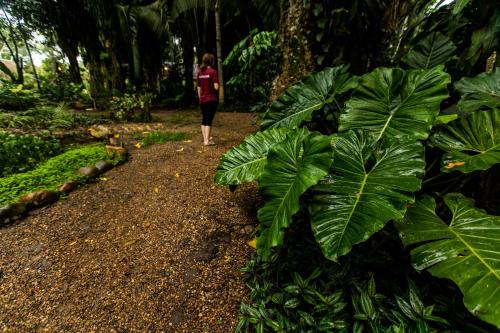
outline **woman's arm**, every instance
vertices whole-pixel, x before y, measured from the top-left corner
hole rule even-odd
[[[219,83],[214,83],[214,88],[217,92],[219,89]]]
[[[199,85],[197,88],[198,97],[200,100],[201,96],[201,88]]]

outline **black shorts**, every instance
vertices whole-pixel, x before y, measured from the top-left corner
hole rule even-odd
[[[209,102],[201,104],[200,105],[202,113],[202,125],[209,126],[211,126],[217,109],[218,104],[217,100],[213,102]]]

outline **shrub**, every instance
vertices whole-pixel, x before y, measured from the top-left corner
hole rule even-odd
[[[297,214],[307,211],[307,222],[323,255],[334,262],[358,250],[360,245],[376,237],[388,224],[405,245],[398,250],[411,256],[413,269],[454,281],[462,293],[465,307],[479,318],[500,328],[500,277],[498,273],[500,260],[500,217],[491,214],[498,211],[498,165],[500,161],[500,105],[499,94],[500,68],[455,82],[454,87],[462,97],[455,107],[460,112],[454,114],[440,109],[441,103],[449,97],[448,87],[451,80],[443,65],[422,69],[378,68],[358,78],[349,74],[345,66],[329,68],[306,77],[274,102],[264,116],[260,131],[223,156],[216,175],[216,183],[233,186],[257,179],[261,192],[267,201],[258,213],[260,229],[256,248],[263,259],[268,259],[289,235],[288,228],[295,223]],[[425,56],[429,59],[439,56],[431,51]]]
[[[42,189],[55,190],[64,182],[79,179],[84,181],[85,177],[77,174],[78,169],[85,166],[92,165],[101,160],[107,160],[114,164],[118,164],[121,160],[118,158],[110,158],[108,155],[104,146],[100,145],[91,145],[71,150],[50,159],[35,169],[29,172],[17,174],[2,178],[0,178],[0,205],[2,205],[14,202],[24,195],[33,191]]]
[[[18,135],[9,133],[4,131],[0,131],[0,178],[10,174],[24,172],[34,167],[41,162],[52,156],[56,155],[61,152],[61,147],[56,139],[49,137],[42,138],[37,136],[29,135]]]
[[[87,126],[103,122],[103,120],[98,118],[82,115],[74,114],[70,112],[65,104],[62,103],[57,106],[45,105],[47,106],[38,106],[23,112],[9,113],[0,113],[0,128],[13,128],[36,129],[68,129],[80,126]]]
[[[24,89],[24,86],[6,82],[1,82],[0,87],[0,109],[13,110],[23,110],[33,106],[39,101],[40,97],[38,93],[31,90]]]

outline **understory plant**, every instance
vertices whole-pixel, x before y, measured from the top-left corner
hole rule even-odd
[[[80,126],[89,126],[103,122],[103,120],[98,118],[75,113],[70,111],[66,104],[62,103],[55,106],[53,105],[40,105],[21,112],[0,112],[0,128],[34,129],[54,130],[55,129],[68,129]]]
[[[85,180],[86,177],[78,174],[77,171],[82,167],[95,164],[97,162],[103,160],[109,161],[113,164],[117,164],[121,162],[122,158],[117,156],[111,157],[107,154],[105,146],[101,144],[95,144],[69,150],[57,156],[51,158],[34,169],[30,171],[16,174],[0,178],[0,205],[3,205],[15,202],[24,195],[36,190],[56,190],[65,182],[75,180]]]
[[[421,43],[431,44],[430,48],[416,47],[410,51],[401,65],[409,69],[380,67],[360,77],[350,75],[347,65],[329,68],[306,77],[274,102],[264,116],[260,131],[223,156],[215,177],[216,183],[234,187],[244,182],[257,181],[266,203],[258,212],[259,228],[257,251],[262,260],[269,260],[289,235],[289,229],[301,215],[305,219],[323,256],[333,262],[339,262],[388,228],[398,235],[404,246],[399,251],[410,254],[413,270],[453,281],[462,293],[464,306],[475,316],[500,329],[500,217],[493,214],[498,213],[498,164],[500,160],[500,67],[472,78],[465,77],[453,83],[443,64],[448,58],[435,50],[449,43],[433,43],[430,36]],[[319,331],[332,332],[356,329],[356,323],[350,319],[344,328],[336,327]],[[450,96],[450,90],[460,98],[456,104]],[[262,324],[252,323],[257,331],[263,332]],[[420,332],[432,332],[430,325],[427,329],[416,328]],[[273,326],[266,331],[287,331]],[[368,332],[385,331],[366,326]],[[440,109],[444,101],[454,106]]]
[[[19,135],[2,131],[0,131],[0,178],[10,174],[24,172],[32,168],[41,162],[57,154],[61,151],[61,147],[58,141],[51,137],[42,137],[31,135]]]
[[[224,61],[225,73],[229,79],[226,84],[228,98],[230,103],[234,104],[239,108],[248,109],[249,104],[254,106],[250,110],[256,112],[264,111],[268,104],[268,95],[272,86],[272,82],[278,72],[281,59],[281,52],[277,44],[277,33],[273,31],[262,31],[252,30],[249,35],[235,45]]]

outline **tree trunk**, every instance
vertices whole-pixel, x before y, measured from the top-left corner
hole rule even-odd
[[[78,56],[78,49],[76,45],[64,45],[64,48],[62,48],[64,53],[68,59],[69,63],[69,69],[71,80],[73,83],[80,84],[82,83],[82,78],[80,72],[80,70],[77,58]],[[60,46],[63,43],[59,43]]]
[[[221,34],[220,11],[220,0],[217,0],[215,6],[215,14],[216,36],[217,62],[218,64],[219,88],[219,103],[224,105],[224,86],[223,73],[222,62],[223,64],[222,57]]]
[[[281,72],[276,78],[273,83],[270,99],[274,100],[280,96],[290,86],[299,81],[313,70],[313,59],[304,29],[307,25],[308,15],[308,9],[303,4],[303,0],[290,0],[282,2],[288,2],[288,8],[282,8],[281,12],[279,36],[278,44],[283,52],[283,60],[281,66]]]

